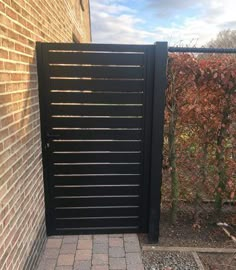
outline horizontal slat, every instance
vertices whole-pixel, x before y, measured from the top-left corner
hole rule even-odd
[[[95,186],[89,187],[78,187],[72,186],[74,187],[63,186],[59,186],[61,187],[54,187],[54,195],[57,196],[91,196],[118,195],[139,195],[139,186],[112,186],[114,187],[108,186],[109,187],[104,186],[98,187],[100,186],[93,187]],[[112,209],[109,210],[112,212]]]
[[[105,165],[99,164],[97,165],[55,165],[53,166],[53,170],[55,174],[137,174],[141,173],[141,168],[140,164],[107,164]]]
[[[152,45],[136,45],[116,44],[106,44],[86,43],[79,43],[81,44],[75,43],[45,43],[42,45],[49,49],[50,50],[60,50],[67,51],[65,50],[77,51],[75,50],[82,51],[96,51],[117,52],[144,52],[146,48],[151,48],[154,46]]]
[[[134,208],[129,207],[117,208],[112,207],[108,207],[100,208],[96,207],[94,208],[56,208],[55,213],[56,217],[91,217],[108,216],[106,217],[113,216],[138,216],[140,213],[140,208],[138,207],[132,207]]]
[[[140,232],[144,233],[144,231],[138,226],[125,226],[113,227],[109,227],[103,226],[105,227],[98,227],[90,228],[92,227],[74,228],[55,228],[54,233],[56,235],[76,235],[81,234],[79,235],[86,234],[106,234],[111,233],[109,234],[120,233],[136,233]]]
[[[142,176],[136,175],[108,175],[100,176],[96,175],[92,176],[88,176],[84,175],[85,176],[54,176],[51,180],[54,185],[118,185],[127,184],[125,185],[132,184],[140,184],[142,180]]]
[[[129,65],[127,66],[136,65],[143,65],[144,63],[144,56],[143,54],[115,53],[91,52],[49,52],[48,55],[48,60],[50,64],[80,64],[103,65]]]
[[[114,142],[94,141],[87,142],[83,141],[79,142],[63,142],[55,141],[51,143],[51,151],[140,151],[141,149],[142,143],[138,141],[129,141],[124,142],[118,141]]]
[[[125,130],[108,130],[110,129],[104,130],[64,130],[58,129],[60,130],[55,130],[51,133],[58,135],[60,139],[76,139],[99,140],[103,139],[124,140],[140,140],[142,137],[142,130],[129,130],[131,129]]]
[[[115,162],[119,163],[130,162],[141,162],[142,160],[142,154],[140,153],[54,153],[52,156],[52,162],[76,162],[80,163],[93,162]]]
[[[144,87],[144,82],[139,80],[99,80],[93,79],[93,80],[71,79],[50,79],[49,84],[50,82],[50,89],[53,90],[81,90],[102,91],[116,91],[135,92],[139,92],[143,91]]]
[[[66,115],[97,116],[138,116],[142,115],[143,107],[141,106],[105,106],[99,105],[101,106],[92,105],[88,106],[72,105],[71,106],[67,105],[55,105],[51,106],[51,113],[54,115]]]
[[[59,228],[63,228],[90,227],[94,227],[113,226],[138,226],[139,224],[139,219],[137,218],[121,218],[123,217],[115,218],[102,218],[102,217],[98,219],[72,219],[56,219],[56,227]]]
[[[140,203],[140,197],[123,197],[125,196],[116,197],[112,196],[114,197],[96,197],[90,198],[86,197],[74,198],[67,198],[59,197],[54,199],[54,203],[55,207],[77,207],[104,206],[138,206]]]
[[[51,124],[52,127],[64,127],[71,128],[69,127],[76,128],[141,128],[142,126],[142,122],[143,122],[141,118],[68,118],[62,117],[64,118],[55,117],[57,118],[51,118],[49,122],[49,126]]]
[[[89,103],[108,104],[142,104],[143,102],[143,94],[141,93],[87,93],[67,92],[51,92],[50,94],[50,98],[51,102],[56,103]]]
[[[123,78],[134,79],[142,79],[144,76],[144,71],[143,67],[115,67],[95,66],[49,66],[49,76],[52,77],[80,77],[101,78],[118,78],[125,79]]]

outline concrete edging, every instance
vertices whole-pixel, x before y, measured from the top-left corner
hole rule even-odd
[[[199,269],[200,270],[204,270],[205,269],[203,265],[201,260],[198,255],[197,252],[192,252],[193,257]]]
[[[225,254],[236,253],[236,248],[207,248],[189,247],[168,247],[149,245],[143,245],[142,248],[143,251],[157,251],[182,252],[188,252],[207,253],[221,253]]]

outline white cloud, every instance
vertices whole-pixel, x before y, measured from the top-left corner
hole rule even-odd
[[[179,0],[181,1],[173,0],[146,0],[146,5],[149,10],[153,12],[156,16],[164,18],[168,18],[171,16],[175,15],[184,10],[188,9],[192,9],[200,7],[203,3],[203,2],[207,2],[208,0],[191,1],[187,0]]]
[[[171,27],[157,27],[157,32],[166,33],[166,39],[172,43],[172,45],[181,43],[183,45],[196,45],[200,46],[205,44],[213,38],[215,38],[219,31],[223,30],[228,28],[235,29],[236,23],[236,17],[234,12],[236,3],[234,0],[227,0],[223,1],[219,0],[209,0],[206,4],[206,0],[202,0],[197,2],[202,5],[202,12],[199,14],[197,14],[193,17],[187,17],[183,20],[181,24],[172,23]]]
[[[235,0],[200,0],[194,4],[194,2],[185,0],[180,1],[172,0],[152,0],[142,1],[146,4],[146,8],[142,13],[142,18],[139,18],[140,13],[135,10],[135,4],[133,9],[126,5],[127,1],[123,0],[118,1],[112,0],[91,0],[91,7],[93,42],[106,43],[152,43],[158,40],[166,40],[172,45],[196,45],[200,46],[205,44],[211,39],[215,37],[219,31],[229,28],[235,29],[236,25],[236,19],[235,12],[236,4]],[[149,21],[155,26],[150,30]]]
[[[147,43],[149,39],[154,37],[153,33],[146,31],[138,29],[137,25],[144,22],[143,20],[137,17],[134,10],[127,7],[121,4],[114,4],[119,1],[96,0],[92,0],[91,3],[92,29],[93,42],[103,43],[101,42],[110,43]]]

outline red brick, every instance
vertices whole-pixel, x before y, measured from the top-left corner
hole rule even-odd
[[[6,8],[6,14],[10,17],[15,20],[17,20],[17,15],[15,11],[7,7]]]
[[[17,4],[15,0],[11,0],[11,5],[14,10],[19,13],[21,13],[22,9],[20,5]]]
[[[4,3],[0,2],[0,10],[3,12],[5,12],[5,7]]]
[[[5,62],[5,69],[8,70],[12,70],[12,71],[16,70],[16,64],[11,62]]]
[[[0,33],[2,37],[0,41],[0,48],[1,59],[6,59],[0,63],[1,77],[0,92],[0,186],[5,188],[0,189],[0,204],[6,206],[0,209],[0,255],[1,259],[0,264],[4,270],[23,269],[26,260],[44,217],[44,202],[40,137],[37,72],[35,53],[35,41],[62,42],[71,42],[73,26],[64,6],[64,0],[59,0],[53,2],[44,0],[40,1],[26,0],[3,0],[0,4],[0,18],[1,24]],[[76,36],[82,41],[89,41],[89,28],[82,37],[75,31]],[[37,242],[39,243],[45,239],[45,230],[43,230]],[[37,257],[37,249],[32,256],[31,262]],[[35,265],[29,265],[28,269],[35,269]],[[80,31],[84,29],[85,25],[80,24]],[[82,14],[87,16],[88,12]],[[3,244],[4,237],[7,238]],[[88,23],[85,17],[84,22]]]
[[[5,82],[10,81],[11,77],[12,76],[8,73],[0,73],[0,81]]]
[[[0,49],[0,52],[1,58],[8,59],[8,51],[4,50],[5,49]],[[4,63],[3,61],[2,63]]]
[[[9,115],[11,116],[8,116],[4,118],[0,121],[2,121],[3,128],[5,126],[7,126],[11,123],[13,122],[13,115]]]
[[[0,140],[3,140],[3,138],[7,137],[9,133],[9,131],[6,127],[6,129],[4,129],[1,119],[0,122]],[[0,109],[0,114],[2,113],[3,116],[5,113],[5,109],[7,108],[3,107],[1,108]]]

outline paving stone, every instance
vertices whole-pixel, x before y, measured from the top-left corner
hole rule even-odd
[[[63,239],[64,236],[62,235],[57,235],[55,236],[51,236],[47,239]]]
[[[104,265],[108,264],[108,254],[93,254],[92,261],[92,265]]]
[[[110,247],[109,250],[109,257],[125,257],[125,252],[123,247]]]
[[[92,235],[80,235],[79,238],[81,240],[91,240],[92,239]]]
[[[109,266],[110,270],[126,269],[126,263],[125,258],[109,258]]]
[[[73,267],[71,266],[58,266],[54,269],[57,270],[73,270]]]
[[[57,265],[60,266],[72,266],[74,263],[74,256],[75,258],[74,254],[60,254],[58,258]]]
[[[45,270],[54,270],[54,269],[56,265],[56,260],[54,259],[48,259],[50,260],[46,260],[45,266]]]
[[[125,249],[125,251],[129,253],[130,252],[140,252],[140,248],[139,243],[133,242],[126,242],[124,243]]]
[[[140,254],[141,253],[126,253],[126,260],[127,264],[142,264],[142,260]]]
[[[94,235],[93,239],[94,243],[108,243],[108,235],[104,234],[105,235]]]
[[[40,259],[39,264],[37,270],[44,270],[45,262],[45,258],[43,255]]]
[[[93,267],[92,265],[92,270],[109,270],[109,266],[107,265],[94,265]]]
[[[109,246],[112,247],[123,247],[124,242],[123,244],[123,238],[109,238]]]
[[[92,240],[80,240],[79,238],[78,243],[77,249],[84,250],[91,250],[92,248]]]
[[[137,234],[135,233],[125,233],[124,236],[124,238],[126,238],[129,237],[127,238],[132,237],[137,237]]]
[[[91,262],[90,260],[88,261],[76,261],[74,265],[73,270],[91,270]]]
[[[127,266],[127,270],[144,270],[144,268],[143,264],[128,264]]]
[[[57,259],[57,258],[59,254],[60,249],[47,248],[44,252],[45,259],[46,258],[53,259]]]
[[[64,236],[63,240],[63,244],[70,244],[77,243],[78,239],[78,236],[76,236],[72,235],[74,236],[67,235],[69,236]]]
[[[47,240],[46,249],[54,248],[52,249],[55,249],[60,248],[62,243],[62,239],[56,239],[50,238]]]
[[[139,240],[137,235],[135,234],[124,234],[124,241],[127,242],[135,242],[139,243]]]
[[[109,238],[120,238],[124,236],[124,234],[111,234],[110,233]]]
[[[75,243],[62,243],[61,249],[60,250],[60,254],[68,254],[75,253],[76,251],[77,244]]]
[[[57,263],[56,259],[46,259],[42,261],[41,260],[39,267],[39,269],[46,270],[54,270],[56,265],[56,261]]]
[[[108,252],[108,245],[107,243],[103,244],[105,243],[94,243],[93,246],[93,253],[96,254],[107,254]]]
[[[79,260],[82,261],[87,261],[91,260],[92,256],[92,251],[90,250],[77,250],[76,252],[75,261]]]

